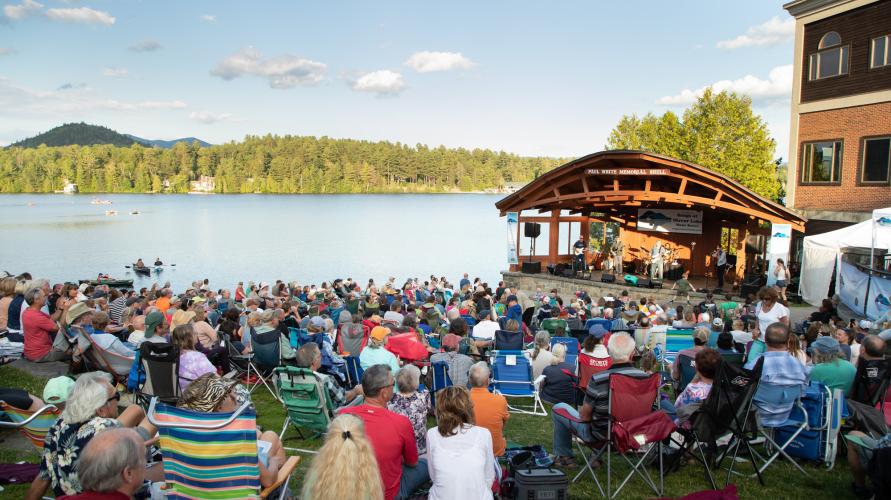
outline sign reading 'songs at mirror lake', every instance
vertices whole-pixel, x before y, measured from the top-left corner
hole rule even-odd
[[[637,230],[642,231],[669,233],[702,234],[702,228],[703,212],[694,210],[681,210],[650,208],[638,208]]]

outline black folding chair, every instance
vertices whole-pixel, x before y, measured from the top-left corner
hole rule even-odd
[[[523,333],[519,331],[496,330],[494,340],[493,350],[500,351],[509,350],[520,351],[524,349],[523,338]]]
[[[750,420],[752,413],[754,396],[760,381],[763,362],[760,358],[752,370],[747,370],[742,367],[722,361],[718,367],[709,396],[689,419],[690,429],[679,427],[678,431],[684,438],[683,442],[673,441],[681,447],[668,469],[675,470],[684,456],[688,455],[702,464],[712,488],[718,489],[712,471],[720,468],[724,460],[732,453],[725,486],[729,483],[740,447],[744,446],[748,452],[747,456],[760,482],[764,484],[758,466],[754,460],[755,455],[749,443],[757,432]],[[732,435],[727,447],[719,453],[716,440],[728,434]],[[698,453],[694,453],[694,447]]]
[[[891,370],[888,359],[865,360],[861,358],[858,363],[856,375],[848,398],[872,407],[884,403],[884,399],[891,381]]]
[[[146,341],[140,345],[138,371],[140,379],[145,380],[137,387],[136,394],[137,402],[146,409],[152,398],[156,397],[164,403],[174,405],[178,402],[180,395],[180,387],[178,380],[180,351],[175,345],[168,343],[158,343]]]

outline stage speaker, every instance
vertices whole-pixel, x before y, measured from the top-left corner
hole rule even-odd
[[[541,262],[537,261],[533,262],[523,262],[521,268],[522,273],[531,274],[536,274],[541,273]]]
[[[604,283],[615,283],[616,279],[616,277],[614,274],[604,273],[601,276],[600,281]]]
[[[646,278],[642,279],[639,279],[636,286],[639,288],[652,288],[651,283],[650,285],[650,280]]]
[[[653,289],[651,288],[661,289],[663,288],[663,284],[662,280],[649,280],[649,288]]]
[[[529,222],[524,222],[524,233],[525,237],[531,238],[535,238],[539,237],[541,228],[539,223]]]
[[[565,277],[574,277],[575,275],[575,271],[571,268],[573,267],[565,267],[562,271],[562,276]]]

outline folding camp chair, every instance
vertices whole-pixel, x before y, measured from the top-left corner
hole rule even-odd
[[[599,324],[605,331],[610,331],[612,325],[612,321],[602,318],[593,318],[586,321],[584,327],[585,331],[589,331],[592,326]]]
[[[299,457],[289,457],[279,470],[277,481],[265,489],[261,488],[259,474],[256,413],[247,401],[233,413],[219,413],[197,412],[166,405],[152,398],[147,416],[150,422],[158,428],[160,436],[160,446],[163,458],[167,496],[171,498],[196,499],[226,499],[265,498],[280,488],[279,500],[287,497],[290,477],[299,462]]]
[[[580,353],[578,359],[579,387],[583,392],[586,388],[588,383],[593,375],[602,371],[609,369],[612,364],[612,358],[596,358],[584,353]]]
[[[871,407],[878,407],[880,411],[883,409],[888,389],[891,384],[891,370],[888,359],[866,360],[861,358],[858,363],[856,375],[849,395],[849,399],[865,404]]]
[[[557,318],[549,318],[542,321],[540,327],[544,330],[548,331],[551,336],[557,336],[558,331],[565,333],[569,331],[567,323],[565,320]]]
[[[314,432],[314,437],[325,433],[332,417],[335,408],[323,384],[310,369],[287,366],[276,368],[278,390],[287,412],[279,438],[283,440],[289,422],[295,426],[300,437],[304,439],[301,429],[306,429]]]
[[[573,337],[552,337],[550,343],[551,350],[558,343],[566,346],[565,360],[564,361],[575,369],[576,371],[578,366],[578,358],[580,351],[579,341]]]
[[[241,353],[237,348],[237,346],[232,343],[230,334],[220,333],[221,339],[221,345],[228,349],[228,356],[230,361],[230,365],[232,371],[224,375],[228,378],[244,378],[246,384],[251,385],[250,379],[259,371],[253,363],[253,352]]]
[[[672,363],[679,352],[686,349],[690,349],[694,347],[693,334],[693,329],[667,329],[665,336],[665,343],[663,356],[665,363]]]
[[[740,367],[744,365],[744,353],[735,353],[733,354],[721,354],[722,361],[736,366]]]
[[[359,323],[347,323],[342,325],[338,328],[337,345],[339,354],[352,354],[358,356],[360,352],[364,349],[369,339],[369,330],[366,326]]]
[[[466,323],[469,329],[476,325],[477,321],[476,320],[473,316],[467,315],[462,315],[461,317]]]
[[[533,381],[531,364],[521,351],[492,351],[492,372],[494,392],[501,394],[508,398],[524,397],[534,399],[531,409],[515,407],[508,405],[509,410],[520,413],[544,416],[548,415],[539,396],[539,387],[543,377]]]
[[[679,395],[693,379],[696,374],[695,363],[695,359],[687,355],[678,355],[678,363],[680,375],[680,379],[676,388],[676,394]]]
[[[524,348],[523,333],[519,331],[496,330],[494,340],[493,350],[521,350]]]
[[[523,311],[522,318],[523,323],[525,324],[527,328],[531,328],[535,309],[534,307],[529,307]]]
[[[439,361],[430,364],[431,376],[431,385],[430,390],[431,406],[435,408],[435,394],[440,390],[453,385],[453,383],[448,372],[448,364],[443,361]]]
[[[344,357],[348,383],[351,389],[352,388],[361,383],[362,376],[364,371],[361,366],[359,357],[356,355],[352,355]]]
[[[603,495],[609,498],[615,498],[631,478],[636,474],[660,497],[664,488],[664,474],[662,458],[662,441],[670,436],[677,427],[664,411],[653,409],[658,397],[661,379],[658,374],[639,376],[616,373],[609,376],[609,393],[608,411],[610,416],[607,422],[606,437],[604,441],[582,444],[576,439],[576,443],[585,462],[584,466],[574,478],[574,483],[588,471]],[[614,451],[619,453],[632,469],[613,493],[612,488],[612,455]],[[604,491],[592,465],[605,454],[606,464],[607,487]],[[659,454],[659,482],[658,486],[645,466],[650,460],[654,452]],[[635,462],[629,455],[648,446]],[[558,413],[566,418],[581,422],[563,410],[557,409]],[[592,450],[590,455],[584,453],[584,446]]]
[[[307,330],[300,328],[288,327],[289,337],[289,343],[293,349],[298,349],[305,344],[312,341],[307,331]]]
[[[279,396],[275,391],[274,377],[275,375],[274,370],[282,364],[281,353],[280,339],[281,334],[279,330],[275,329],[266,332],[255,334],[251,337],[251,344],[253,352],[253,363],[257,371],[258,380],[254,383],[250,385],[249,392],[252,392],[261,383],[266,387],[275,399],[280,400]]]
[[[763,363],[760,361],[750,370],[723,362],[719,363],[709,396],[689,419],[689,428],[678,428],[684,442],[675,441],[680,447],[680,451],[668,469],[674,468],[684,456],[688,455],[700,462],[704,467],[712,489],[718,489],[712,471],[719,469],[726,458],[730,457],[726,486],[730,481],[740,448],[745,448],[751,464],[763,485],[758,467],[753,458],[754,453],[749,443],[754,436],[748,424],[748,420],[753,404],[754,395],[759,385]],[[725,449],[718,451],[717,439],[730,434],[731,439]]]
[[[767,350],[765,342],[760,340],[754,340],[748,343],[746,349],[745,361],[747,364],[750,360],[754,359],[762,354]]]
[[[122,384],[126,385],[127,380],[135,358],[123,356],[104,349],[95,342],[91,334],[82,335],[88,340],[90,347],[83,353],[87,358],[91,360],[91,364],[95,365],[99,369],[111,375],[115,384]]]
[[[163,402],[169,404],[176,404],[180,396],[180,385],[178,381],[180,350],[175,346],[168,343],[158,343],[147,341],[141,344],[139,354],[139,363],[138,367],[139,379],[144,381],[135,390],[136,400],[146,409],[152,397],[157,397]]]
[[[788,418],[793,424],[789,427],[784,426],[777,429],[773,438],[778,442],[785,442],[797,428],[794,422],[805,421],[807,426],[798,436],[790,441],[785,449],[790,456],[812,461],[820,461],[829,469],[833,468],[837,453],[838,436],[840,431],[843,409],[844,396],[840,389],[833,390],[818,382],[811,382],[801,399],[801,403],[806,412],[802,414],[796,406]]]
[[[20,429],[23,433],[40,452],[43,449],[45,437],[49,430],[59,417],[62,411],[53,405],[46,405],[36,411],[23,410],[10,405],[3,401],[0,401],[0,413],[4,413],[8,417],[11,422],[0,420],[0,428]]]

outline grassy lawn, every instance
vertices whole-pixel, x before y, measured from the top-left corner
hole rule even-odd
[[[756,479],[734,478],[741,498],[767,497],[788,499],[847,498],[851,496],[849,488],[850,476],[845,458],[840,456],[833,471],[828,471],[821,465],[803,465],[810,475],[804,476],[788,463],[776,463],[769,468],[765,475],[766,486],[762,487]],[[508,441],[523,444],[540,444],[551,451],[552,429],[550,417],[512,414],[505,431]],[[665,496],[674,497],[709,488],[702,466],[691,464],[665,477]],[[264,387],[258,387],[254,394],[254,400],[258,413],[258,424],[265,430],[280,431],[286,413]],[[0,367],[0,379],[6,385],[28,388],[30,392],[40,394],[44,381],[25,372],[8,367]],[[570,498],[600,498],[599,493],[591,478],[583,478],[570,487]],[[305,449],[316,449],[321,446],[321,439],[300,440],[294,427],[290,426],[285,435],[284,446]],[[640,479],[632,479],[622,492],[621,498],[650,498],[654,496]],[[0,448],[0,459],[5,463],[17,461],[37,461],[37,454],[33,452],[19,452]],[[313,456],[304,454],[292,483],[292,491],[298,492],[304,476]],[[22,498],[27,486],[13,486],[0,493],[0,499]],[[619,466],[614,477],[614,482],[622,479],[629,468]],[[739,464],[738,470],[749,473],[750,467],[746,464]],[[720,487],[726,474],[717,473],[716,480]],[[614,469],[623,459],[614,456]],[[599,474],[601,483],[605,484],[605,476],[603,470]],[[571,478],[578,469],[567,471]]]

